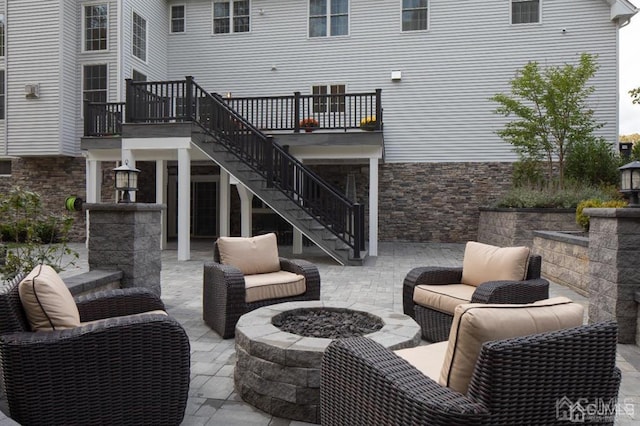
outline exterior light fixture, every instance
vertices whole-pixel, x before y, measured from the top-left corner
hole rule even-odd
[[[621,192],[629,195],[629,207],[640,207],[639,197],[640,189],[640,161],[634,161],[619,168],[621,172]]]
[[[130,203],[131,201],[129,191],[138,191],[138,175],[140,170],[130,167],[126,159],[124,164],[118,167],[113,169],[115,176],[115,189],[118,191],[122,191],[122,196],[119,203]]]

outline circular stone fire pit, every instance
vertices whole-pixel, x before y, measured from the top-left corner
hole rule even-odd
[[[331,324],[341,326],[345,336],[363,335],[393,350],[416,346],[420,343],[420,329],[418,324],[408,316],[378,307],[355,303],[310,301],[304,302],[291,302],[263,307],[243,315],[236,326],[235,338],[237,359],[234,373],[235,387],[242,399],[262,410],[275,416],[314,423],[320,423],[320,371],[322,356],[326,348],[333,339],[325,337],[310,337],[285,331],[275,326],[273,322],[288,330],[283,324],[289,320],[289,326],[303,329],[295,331],[313,335],[334,335]],[[373,331],[365,330],[361,335],[356,329],[360,327],[373,327]],[[306,325],[299,324],[309,321]]]

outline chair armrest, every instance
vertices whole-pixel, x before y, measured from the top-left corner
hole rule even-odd
[[[26,332],[7,334],[0,337],[0,355],[3,361],[4,386],[11,417],[21,424],[107,424],[111,423],[152,424],[179,424],[184,415],[189,385],[190,353],[189,340],[183,327],[173,318],[160,314],[144,314],[137,316],[112,318],[71,329],[47,332]],[[140,407],[162,407],[161,410],[147,410]]]
[[[227,299],[231,297],[233,303],[245,303],[245,284],[243,272],[231,265],[218,263],[214,261],[205,261],[203,271],[203,279],[205,284],[213,285],[217,289],[222,292],[220,295]]]
[[[539,300],[547,299],[549,296],[549,282],[545,279],[531,279],[533,280],[515,281],[492,281],[480,284],[476,289],[471,298],[471,303],[495,303],[506,304],[513,303],[517,304],[532,303]]]
[[[438,425],[446,425],[481,424],[488,414],[484,407],[463,395],[440,385],[424,375],[405,361],[378,343],[366,338],[337,339],[329,345],[323,357],[321,373],[321,425],[407,425],[411,424]]]
[[[403,309],[405,314],[415,318],[414,310],[413,295],[415,286],[424,284],[433,285],[443,285],[447,284],[460,283],[462,276],[462,267],[418,267],[412,269],[406,276],[403,283]]]
[[[317,266],[314,264],[305,260],[299,259],[288,259],[279,257],[281,270],[282,270],[305,276],[306,292],[312,299],[319,300],[320,298],[320,275]]]
[[[223,338],[233,337],[237,321],[247,310],[245,283],[244,276],[241,271],[231,265],[221,264],[214,261],[208,261],[203,264],[203,320]]]
[[[92,321],[112,317],[129,315],[156,310],[164,310],[165,308],[163,303],[157,295],[148,289],[144,288],[126,288],[101,291],[91,294],[75,298],[82,322]]]

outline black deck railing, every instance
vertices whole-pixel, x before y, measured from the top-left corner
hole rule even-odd
[[[184,80],[160,82],[134,82],[128,78],[126,86],[125,123],[193,122],[206,131],[212,138],[259,174],[265,178],[268,187],[274,187],[278,189],[325,228],[352,249],[355,259],[365,247],[364,234],[364,206],[353,202],[304,165],[270,137],[261,132],[255,124],[242,115],[250,110],[240,112],[235,110],[230,103],[219,95],[209,93],[194,82],[190,76]],[[107,129],[97,117],[112,114],[122,116],[122,104],[106,104],[86,103],[85,108],[85,136],[104,136]],[[375,94],[354,95],[353,99],[361,98],[361,105],[374,106],[380,111],[380,91]],[[313,97],[296,96],[301,105],[312,105]],[[120,134],[122,119],[117,130],[114,125],[114,134]],[[297,116],[292,123],[300,122]],[[350,128],[356,124],[349,124]]]
[[[307,119],[315,120],[318,129],[356,129],[360,127],[362,119],[367,117],[376,118],[371,130],[380,130],[382,125],[381,89],[377,89],[374,93],[327,94],[323,95],[302,95],[298,91],[291,96],[261,97],[230,97],[225,99],[232,109],[240,114],[257,128],[267,130],[292,130],[298,133],[302,128],[301,121]]]
[[[86,100],[84,103],[84,132],[85,136],[112,136],[121,134],[124,115],[124,102],[118,103],[92,103]]]

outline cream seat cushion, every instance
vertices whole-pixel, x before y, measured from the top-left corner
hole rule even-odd
[[[149,314],[154,314],[168,316],[167,312],[163,310],[152,310],[154,311],[149,311],[136,314],[126,315],[127,318],[141,316]],[[105,321],[116,318],[121,318],[120,316],[118,317],[112,317],[101,319],[91,321],[83,322],[79,325],[84,326],[98,324]]]
[[[530,251],[528,247],[499,247],[471,241],[466,244],[463,260],[463,266],[461,283],[476,286],[489,281],[507,280],[518,281],[525,279],[527,270]]]
[[[432,309],[452,315],[458,305],[465,303],[469,303],[477,287],[464,284],[448,284],[446,285],[419,285],[414,288],[413,299],[414,303]]]
[[[305,293],[306,289],[306,281],[304,276],[285,271],[267,273],[244,276],[246,293],[245,298],[246,303],[250,303],[258,301],[295,296]]]
[[[462,393],[466,394],[482,345],[486,342],[511,338],[575,327],[583,323],[583,306],[564,297],[559,297],[528,304],[462,304],[456,308],[449,341],[395,351],[395,353],[406,360],[424,374],[443,385]]]
[[[47,265],[37,265],[19,284],[19,293],[21,302],[32,331],[46,331],[73,328],[80,325],[80,315],[73,297],[66,285],[53,268]]]
[[[232,265],[237,268],[245,275],[249,275],[275,272],[280,270],[280,266],[277,243],[277,239],[275,233],[270,233],[263,235],[249,238],[241,237],[222,237],[218,238],[217,242],[221,263]]]

